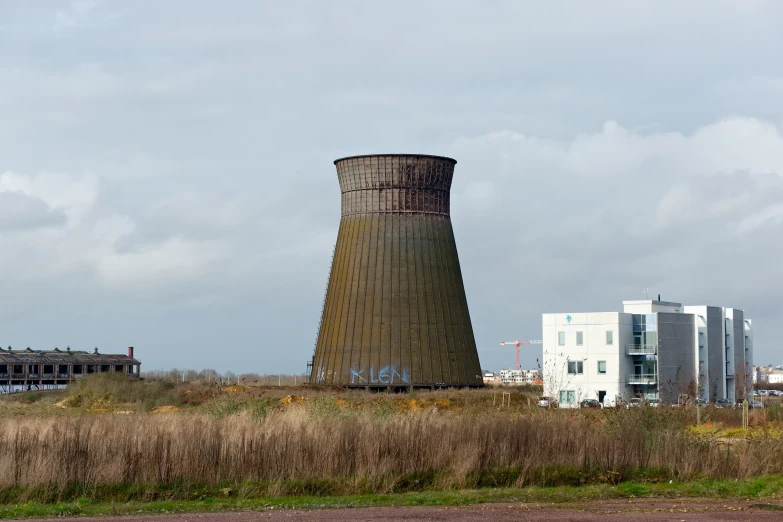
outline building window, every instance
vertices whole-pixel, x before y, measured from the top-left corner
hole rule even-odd
[[[598,373],[601,374],[606,374],[606,361],[598,361]]]
[[[571,374],[583,374],[583,362],[581,361],[569,361],[568,364],[568,373]]]
[[[613,345],[613,332],[612,330],[608,330],[607,332],[606,330],[606,345]]]
[[[571,390],[563,390],[559,392],[559,399],[560,404],[573,404],[576,402],[575,397],[575,391]]]
[[[559,333],[558,331],[558,346],[565,346],[565,333],[564,331],[560,331]]]
[[[581,331],[577,331],[576,334],[576,345],[578,346],[582,346],[583,344],[583,332]]]

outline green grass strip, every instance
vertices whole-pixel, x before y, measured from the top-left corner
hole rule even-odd
[[[11,505],[0,505],[0,518],[6,519],[78,516],[97,516],[267,510],[272,509],[321,509],[398,506],[458,506],[493,502],[566,503],[641,497],[650,498],[705,498],[770,499],[783,497],[783,474],[758,478],[739,480],[705,480],[683,483],[650,483],[628,482],[614,486],[606,484],[579,486],[508,488],[492,488],[473,490],[432,491],[382,495],[360,495],[320,497],[310,496],[251,499],[231,498],[209,498],[197,501],[170,501],[111,503],[81,501],[55,504],[31,503]]]

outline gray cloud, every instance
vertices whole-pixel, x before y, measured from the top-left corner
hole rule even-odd
[[[783,311],[770,289],[781,283],[777,268],[783,212],[783,106],[779,94],[783,70],[776,54],[783,41],[775,23],[783,14],[780,3],[665,2],[650,6],[612,1],[570,6],[467,2],[371,4],[360,2],[269,4],[236,0],[217,7],[207,2],[40,2],[0,7],[0,230],[4,248],[0,269],[15,276],[0,281],[4,344],[49,347],[66,344],[118,349],[134,343],[147,367],[203,367],[265,372],[300,371],[311,352],[339,217],[339,193],[331,160],[349,154],[408,151],[451,155],[459,160],[454,186],[453,219],[483,366],[493,368],[513,364],[513,356],[496,345],[502,338],[539,336],[542,311],[616,309],[622,299],[640,297],[645,287],[673,299],[743,307],[757,320],[756,350],[761,363],[775,358],[772,318]]]
[[[0,231],[22,231],[61,226],[67,222],[67,217],[61,209],[50,209],[43,200],[19,193],[9,192],[0,192]]]

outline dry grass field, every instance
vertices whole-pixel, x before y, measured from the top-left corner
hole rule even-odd
[[[69,391],[14,395],[0,400],[0,503],[35,500],[49,502],[78,499],[121,500],[197,499],[215,495],[255,498],[263,496],[367,494],[466,488],[572,485],[634,481],[664,482],[704,479],[739,479],[783,472],[783,412],[779,405],[751,413],[753,436],[742,436],[740,411],[704,408],[701,426],[694,428],[695,412],[688,408],[642,408],[611,410],[552,410],[535,408],[536,390],[511,392],[511,407],[501,407],[497,390],[459,390],[389,394],[358,391],[236,386],[220,389],[199,384],[135,383],[102,377],[78,382]]]

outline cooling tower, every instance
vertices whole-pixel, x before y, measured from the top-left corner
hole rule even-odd
[[[450,158],[422,155],[374,155],[343,158],[335,161],[341,193],[341,220],[309,379],[312,384],[366,387],[411,387],[482,386],[482,376],[466,298],[450,216],[450,189],[456,161]]]

